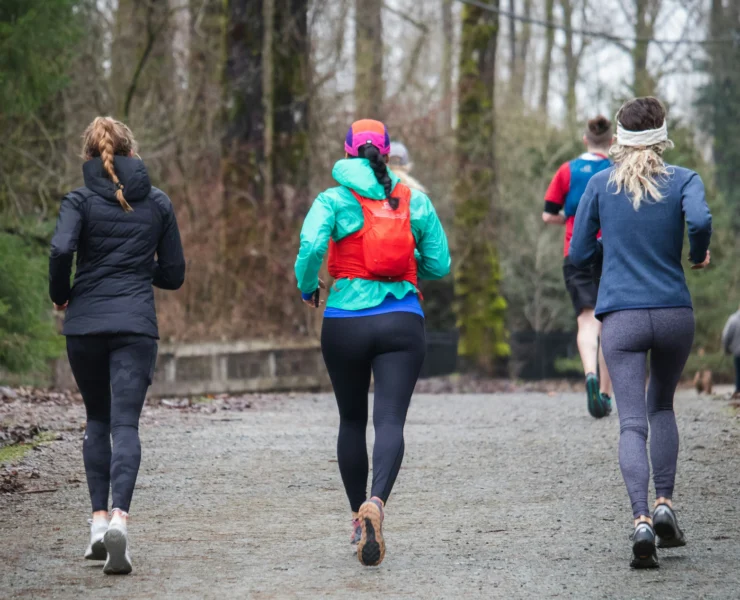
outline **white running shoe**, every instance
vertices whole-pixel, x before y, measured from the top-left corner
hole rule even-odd
[[[128,548],[127,527],[126,513],[119,511],[114,511],[108,528],[104,536],[104,540],[105,548],[108,554],[103,570],[105,574],[129,574],[132,570],[132,563]]]
[[[96,518],[94,519],[88,519],[91,529],[90,543],[85,552],[84,558],[88,560],[106,560],[107,554],[103,540],[105,534],[109,526],[108,518]]]

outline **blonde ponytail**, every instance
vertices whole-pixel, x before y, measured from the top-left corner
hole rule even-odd
[[[635,210],[639,210],[641,203],[649,200],[659,202],[664,198],[659,186],[672,174],[663,159],[663,152],[675,146],[668,138],[665,108],[660,100],[654,97],[644,97],[629,100],[623,104],[616,116],[617,126],[617,140],[610,150],[616,166],[610,174],[609,183],[616,187],[616,194],[625,191]]]
[[[124,196],[124,188],[115,172],[114,163],[115,155],[129,156],[137,151],[137,145],[132,132],[125,124],[110,117],[97,117],[87,128],[83,135],[83,158],[89,159],[100,155],[104,169],[116,187],[115,197],[125,212],[133,212],[132,208]]]
[[[615,185],[617,194],[623,189],[628,196],[635,210],[639,210],[640,204],[650,198],[657,203],[663,199],[663,194],[660,190],[659,186],[661,182],[666,180],[670,172],[663,159],[663,154],[665,150],[673,147],[673,141],[667,140],[650,146],[642,147],[622,146],[617,143],[611,147],[610,152],[615,162],[615,167],[609,176],[609,183]]]

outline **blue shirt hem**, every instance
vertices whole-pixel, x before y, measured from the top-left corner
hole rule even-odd
[[[417,294],[411,293],[400,299],[390,295],[385,298],[382,303],[374,307],[358,310],[348,310],[330,307],[325,308],[324,318],[351,318],[382,315],[393,312],[409,312],[424,317],[424,313]]]

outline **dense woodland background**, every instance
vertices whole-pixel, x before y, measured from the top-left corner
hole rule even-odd
[[[166,191],[175,204],[188,260],[187,282],[181,292],[158,295],[160,326],[164,339],[183,340],[315,336],[321,317],[301,306],[292,273],[300,224],[315,194],[331,184],[331,165],[342,156],[345,131],[355,117],[379,118],[410,148],[416,177],[426,185],[453,243],[454,278],[425,287],[429,329],[459,328],[461,353],[482,370],[493,371],[510,353],[510,332],[571,331],[575,323],[562,280],[562,230],[541,224],[544,189],[558,166],[580,152],[584,120],[602,112],[612,116],[625,97],[654,94],[668,101],[671,135],[678,145],[667,159],[702,172],[715,218],[712,268],[689,276],[698,316],[697,349],[706,348],[708,364],[723,369],[718,340],[725,317],[739,306],[740,265],[740,2],[725,0],[235,0],[0,0],[0,367],[12,372],[36,369],[61,350],[45,288],[48,243],[62,195],[81,184],[80,134],[96,115],[112,115],[128,123],[137,135],[154,183]]]

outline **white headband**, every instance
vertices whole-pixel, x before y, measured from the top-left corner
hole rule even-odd
[[[661,128],[641,131],[630,131],[625,129],[619,121],[617,124],[617,144],[629,147],[645,147],[657,144],[668,140],[668,134],[666,121],[665,119]]]

